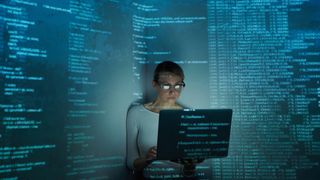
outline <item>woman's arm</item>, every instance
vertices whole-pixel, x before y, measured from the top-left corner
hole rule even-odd
[[[156,157],[156,147],[151,147],[146,155],[142,155],[140,156],[137,142],[139,131],[139,126],[137,122],[137,118],[141,118],[141,113],[136,108],[138,107],[133,106],[128,110],[126,122],[127,142],[127,160],[126,158],[127,163],[127,167],[133,170],[142,170],[152,162]]]
[[[126,159],[127,167],[133,170],[134,168],[134,163],[135,159],[139,158],[138,146],[137,145],[138,128],[135,117],[134,116],[135,112],[134,111],[135,107],[131,107],[128,111],[127,113],[126,122],[126,133],[127,131],[126,138]]]

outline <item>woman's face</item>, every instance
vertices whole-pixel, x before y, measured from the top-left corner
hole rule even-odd
[[[160,73],[159,77],[158,82],[153,81],[153,85],[157,91],[158,97],[162,102],[169,103],[175,103],[179,97],[182,89],[183,87],[181,86],[183,82],[183,79],[179,76],[176,75],[172,73],[163,72],[165,73]],[[180,85],[181,88],[176,88]]]

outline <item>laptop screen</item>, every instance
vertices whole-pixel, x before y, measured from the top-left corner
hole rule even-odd
[[[190,159],[197,158],[207,158],[226,157],[228,153],[232,113],[232,109],[185,109],[181,110],[160,110],[157,149],[157,159],[162,160]]]

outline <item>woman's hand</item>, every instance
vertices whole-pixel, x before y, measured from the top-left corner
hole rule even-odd
[[[201,158],[197,158],[195,159],[183,159],[181,160],[181,164],[183,164],[183,172],[184,176],[189,177],[191,177],[195,175],[196,171],[196,165],[199,163],[203,162],[205,160]]]
[[[151,161],[156,159],[157,154],[157,150],[156,146],[154,146],[150,148],[147,153],[146,157],[147,161]]]
[[[196,164],[201,163],[206,159],[202,158],[196,158],[194,159],[182,159],[170,160],[173,162],[178,163],[183,165],[190,164]]]
[[[133,164],[134,170],[139,171],[141,171],[156,159],[157,154],[157,150],[155,145],[154,147],[151,147],[148,151],[145,157],[141,157],[136,159]]]

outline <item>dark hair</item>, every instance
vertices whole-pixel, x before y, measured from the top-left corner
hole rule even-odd
[[[172,73],[182,78],[183,81],[184,79],[184,73],[181,67],[177,64],[171,61],[164,61],[157,65],[157,66],[154,72],[154,76],[153,80],[156,82],[158,82],[160,73],[167,72]]]

